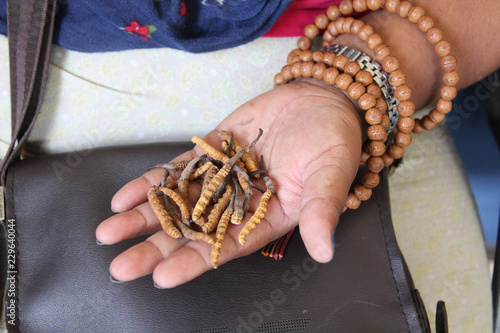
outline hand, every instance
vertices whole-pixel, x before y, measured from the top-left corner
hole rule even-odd
[[[332,236],[345,203],[345,199],[358,167],[362,141],[360,120],[356,108],[342,92],[319,81],[306,79],[278,87],[252,100],[237,109],[204,139],[215,147],[221,146],[216,130],[223,129],[233,132],[242,145],[246,145],[255,138],[260,127],[265,133],[250,152],[255,161],[262,155],[267,169],[276,187],[276,195],[270,200],[265,218],[247,237],[247,243],[243,246],[238,243],[238,234],[243,226],[230,225],[223,244],[220,259],[220,264],[255,251],[299,225],[302,239],[310,255],[319,262],[329,262],[333,256]],[[171,238],[163,232],[156,217],[146,201],[146,193],[151,186],[159,183],[164,171],[160,169],[155,169],[132,181],[119,190],[112,199],[112,210],[119,213],[102,222],[96,230],[96,239],[105,244],[112,244],[144,234],[153,233],[147,240],[134,246],[115,258],[110,265],[110,273],[116,280],[127,281],[152,273],[157,286],[164,288],[174,287],[195,278],[211,268],[210,256],[211,246],[202,242]],[[204,153],[198,147],[180,156],[176,160],[190,159]],[[252,201],[246,219],[253,213],[258,203],[258,198]]]

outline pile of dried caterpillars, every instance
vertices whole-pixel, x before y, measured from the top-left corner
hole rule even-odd
[[[220,253],[223,241],[229,222],[236,224],[241,224],[249,206],[250,199],[253,193],[253,188],[258,189],[262,194],[259,205],[256,210],[240,232],[238,237],[239,243],[243,245],[249,232],[254,229],[264,216],[267,210],[267,204],[275,190],[271,180],[263,169],[262,161],[259,169],[248,153],[262,135],[262,129],[254,141],[244,148],[235,140],[232,133],[221,130],[219,136],[222,142],[222,152],[211,146],[200,137],[194,136],[191,141],[199,146],[206,154],[193,159],[174,163],[158,164],[152,167],[166,168],[166,172],[159,186],[152,186],[148,193],[148,200],[164,231],[173,238],[185,237],[192,240],[198,240],[206,242],[212,245],[211,262],[214,269],[218,267]],[[189,199],[191,182],[201,177],[204,176],[203,183],[200,195],[194,207]],[[251,182],[251,177],[260,178],[261,173],[267,190],[262,189]],[[178,179],[169,181],[171,171],[183,171]],[[180,214],[175,213],[172,202],[178,207]]]

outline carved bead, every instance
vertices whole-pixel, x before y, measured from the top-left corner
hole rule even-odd
[[[368,127],[367,132],[367,136],[370,140],[379,141],[387,141],[387,133],[385,129],[382,125],[373,125]]]
[[[436,28],[432,28],[428,30],[426,34],[427,35],[427,39],[430,43],[435,44],[442,40],[442,33],[440,29]]]
[[[314,24],[309,24],[305,27],[304,32],[305,34],[308,38],[313,39],[318,36],[320,31],[319,31],[318,27]]]
[[[380,35],[376,33],[372,33],[366,40],[368,48],[372,49],[372,50],[374,49],[382,43],[382,39]]]
[[[432,130],[436,127],[436,123],[435,123],[431,120],[429,116],[425,116],[421,119],[420,124],[421,126],[427,130]]]
[[[412,115],[415,111],[415,106],[413,102],[411,101],[405,101],[400,103],[399,104],[397,108],[397,109],[400,115],[401,116],[408,117]]]
[[[296,62],[291,65],[291,72],[294,79],[297,79],[301,77],[302,73],[301,72],[302,64],[299,60],[299,62]]]
[[[344,66],[350,61],[345,55],[342,54],[337,56],[336,57],[333,62],[333,66],[338,69],[343,71],[344,70]]]
[[[341,15],[341,13],[338,6],[329,6],[327,10],[327,15],[330,20],[333,21],[337,20]]]
[[[405,18],[408,17],[409,13],[412,8],[412,4],[410,2],[406,1],[401,1],[400,4],[398,11],[398,15],[401,17]]]
[[[295,49],[289,53],[287,57],[287,64],[291,64],[292,63],[292,59],[294,56],[298,56],[300,55],[302,51],[299,49]]]
[[[376,98],[372,95],[368,93],[364,93],[358,100],[358,106],[363,110],[367,110],[374,107],[376,104]]]
[[[335,36],[331,34],[330,33],[328,30],[325,30],[322,37],[323,37],[324,43],[328,44],[332,43],[335,38],[336,34]],[[323,46],[325,46],[324,44]]]
[[[366,90],[363,84],[359,82],[352,82],[349,86],[347,90],[348,94],[352,99],[357,100],[366,92]]]
[[[328,66],[333,66],[333,63],[336,57],[335,53],[331,52],[325,52],[325,53],[323,57],[323,62]]]
[[[387,112],[388,108],[387,102],[383,99],[381,98],[377,98],[375,108],[376,108],[382,112],[383,114]]]
[[[329,85],[334,85],[336,79],[339,74],[339,71],[336,69],[332,67],[330,67],[326,69],[323,74],[323,80]]]
[[[361,13],[367,10],[367,5],[366,0],[353,0],[352,4],[353,6],[354,11]]]
[[[328,23],[327,31],[331,34],[329,35],[336,36],[337,36],[341,33],[337,30],[336,25],[336,21],[335,21]]]
[[[451,55],[447,55],[441,59],[441,68],[447,72],[451,72],[451,71],[455,70],[455,69],[457,65],[457,61],[455,57]]]
[[[380,157],[383,159],[384,163],[385,166],[387,167],[391,165],[393,163],[394,159],[386,154],[384,154]]]
[[[443,57],[447,56],[451,51],[451,44],[448,42],[444,40],[442,40],[435,44],[435,52],[439,55],[437,56]]]
[[[434,22],[432,18],[428,16],[422,16],[418,21],[418,23],[417,23],[420,30],[425,33],[430,29],[434,27]]]
[[[404,148],[394,144],[393,144],[389,146],[388,153],[389,156],[395,159],[399,159],[403,157],[404,152]]]
[[[356,20],[351,24],[351,28],[350,33],[356,35],[359,33],[360,29],[364,26],[364,22],[360,20]]]
[[[425,14],[425,12],[422,8],[418,6],[413,6],[415,7],[411,8],[408,14],[408,18],[410,22],[415,23],[417,23],[420,18]]]
[[[405,73],[401,70],[397,70],[390,73],[389,78],[389,84],[393,86],[393,87],[397,87],[402,85],[406,83],[406,73]]]
[[[368,37],[374,33],[374,29],[371,25],[365,24],[360,30],[358,35],[361,40],[366,41]]]
[[[345,16],[349,16],[353,13],[353,9],[352,2],[349,0],[344,0],[340,3],[339,8],[341,13]]]
[[[372,109],[367,110],[365,114],[365,121],[370,125],[376,125],[381,123],[383,114],[379,109],[375,108],[370,108]]]
[[[384,166],[385,166],[382,157],[377,156],[373,156],[369,158],[366,163],[368,170],[374,173],[378,173],[383,170]]]
[[[397,58],[389,55],[383,59],[382,64],[383,69],[388,73],[391,73],[399,69],[399,62]]]
[[[335,81],[335,85],[341,90],[344,91],[348,89],[349,85],[353,82],[353,79],[349,74],[343,73],[339,75],[338,75]]]
[[[286,65],[282,68],[281,73],[285,81],[288,82],[293,79],[293,76],[291,71],[291,67],[290,65]]]
[[[362,201],[366,201],[367,200],[371,197],[372,193],[372,189],[368,188],[361,184],[359,184],[354,187],[354,193],[357,198]]]
[[[310,38],[304,36],[300,38],[299,39],[297,43],[297,47],[302,50],[308,50],[311,48],[312,44],[312,42]]]
[[[440,93],[441,99],[448,101],[449,101],[453,100],[456,96],[457,94],[457,90],[455,87],[449,86],[444,86],[440,89]]]
[[[459,74],[455,71],[450,71],[452,72],[448,72],[443,75],[443,81],[445,85],[450,86],[456,86],[459,80]]]
[[[444,120],[445,116],[444,114],[439,112],[435,109],[432,109],[429,113],[429,117],[433,122],[437,124],[438,123],[442,122]]]
[[[397,127],[400,132],[406,133],[410,133],[413,129],[415,125],[415,120],[411,117],[402,117],[400,116],[397,123]]]
[[[322,62],[323,62],[323,60],[324,52],[320,51],[314,51],[312,55],[312,60],[317,63]]]
[[[394,13],[398,10],[400,2],[399,0],[386,0],[385,5],[385,9],[390,13]]]
[[[313,73],[313,69],[314,63],[311,61],[305,61],[307,62],[303,62],[301,68],[301,73],[302,77],[312,77]]]
[[[370,84],[370,85],[366,87],[366,92],[372,94],[375,98],[379,98],[383,95],[382,94],[380,87],[376,84]]]
[[[344,67],[344,72],[352,76],[353,77],[357,76],[356,75],[361,69],[360,65],[355,61],[349,61]]]
[[[274,83],[277,85],[281,85],[286,83],[286,82],[281,73],[277,73],[274,77]]]
[[[369,10],[373,11],[377,10],[381,8],[380,4],[380,0],[367,0],[366,2]]]
[[[420,122],[420,119],[416,119],[415,121],[415,125],[413,131],[414,133],[419,134],[423,133],[425,130],[422,126]]]
[[[374,50],[375,55],[375,59],[379,61],[383,61],[386,57],[390,55],[390,51],[389,47],[385,44],[379,44]]]
[[[384,127],[383,128],[387,130],[390,125],[390,119],[387,114],[383,114],[381,123],[379,124]]]
[[[397,87],[394,92],[395,97],[400,101],[406,101],[410,99],[411,97],[412,90],[411,89],[408,85],[404,84]]]
[[[403,147],[405,147],[411,144],[412,140],[412,136],[411,133],[397,132],[395,135],[395,142],[398,146]]]
[[[385,143],[384,143],[380,141],[370,141],[365,144],[364,149],[370,156],[381,156],[384,154],[385,150]]]
[[[364,174],[363,174],[361,178],[361,181],[364,186],[368,188],[374,188],[379,185],[380,180],[379,175],[376,173],[368,172]]]
[[[347,17],[344,21],[342,26],[344,33],[347,33],[351,31],[351,27],[355,20],[355,19],[351,17]]]
[[[361,71],[357,73],[355,77],[356,81],[360,82],[364,85],[366,86],[372,83],[373,82],[373,78],[371,74],[367,71],[365,70],[361,70]]]
[[[300,60],[304,62],[309,61],[312,59],[312,53],[314,53],[310,50],[304,50],[300,55]]]
[[[320,62],[321,63],[318,63],[314,64],[312,71],[313,78],[317,79],[318,80],[322,80],[324,72],[326,69],[327,68],[325,64]]]
[[[449,113],[452,109],[452,103],[453,102],[442,99],[438,99],[438,100],[436,103],[436,110],[441,113],[444,114],[445,114]]]
[[[329,22],[330,21],[326,14],[322,14],[324,13],[317,15],[315,19],[315,24],[318,28],[322,30],[326,29]]]

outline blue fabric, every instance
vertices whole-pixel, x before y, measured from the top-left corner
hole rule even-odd
[[[112,0],[58,0],[58,9],[54,39],[55,43],[67,49],[85,52],[95,52],[116,51],[128,49],[168,47],[196,53],[228,48],[243,44],[255,39],[266,33],[292,0],[184,0]],[[7,35],[6,0],[0,0],[0,33]]]

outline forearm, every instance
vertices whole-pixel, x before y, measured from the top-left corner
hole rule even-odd
[[[475,82],[500,67],[500,48],[496,47],[500,42],[500,21],[496,17],[500,12],[500,2],[481,0],[477,1],[453,0],[414,0],[411,4],[421,6],[434,21],[434,26],[439,28],[443,34],[443,40],[449,41],[452,46],[451,54],[457,58],[458,62],[456,70],[460,76],[460,80],[457,89],[463,88]],[[391,54],[397,57],[400,62],[400,67],[407,75],[407,83],[412,90],[412,98],[418,109],[436,100],[439,95],[439,88],[443,85],[442,78],[444,72],[440,67],[440,57],[434,52],[434,45],[427,41],[426,34],[420,31],[417,25],[409,22],[407,18],[402,18],[398,15],[379,10],[375,12],[370,12],[360,19],[373,26],[384,42],[391,50]],[[334,39],[334,43],[346,45],[356,48],[373,57],[373,51],[368,48],[364,42],[354,35],[343,34]]]

